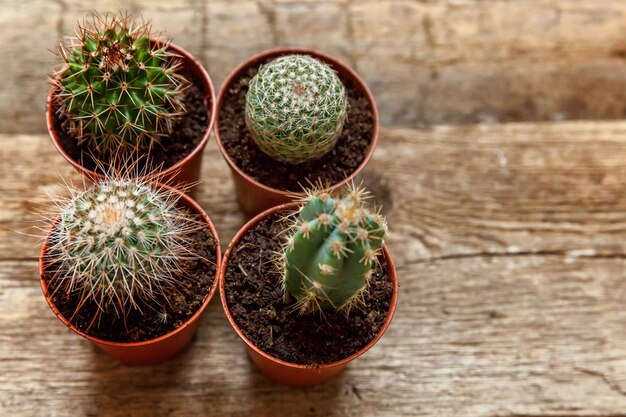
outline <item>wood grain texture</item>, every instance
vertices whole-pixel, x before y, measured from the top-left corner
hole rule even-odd
[[[304,46],[317,48],[335,55],[353,66],[371,87],[378,101],[383,124],[414,126],[433,124],[546,120],[624,118],[626,110],[626,2],[611,0],[380,0],[183,0],[158,1],[154,0],[96,0],[88,2],[77,0],[0,0],[0,133],[41,133],[45,131],[44,108],[48,87],[46,77],[56,59],[50,52],[64,36],[70,35],[78,22],[94,10],[101,12],[127,10],[152,20],[156,31],[165,31],[175,42],[196,55],[209,71],[217,88],[237,64],[252,54],[274,46]]]
[[[23,416],[251,416],[416,416],[626,416],[626,310],[623,306],[626,293],[626,122],[563,122],[383,130],[380,145],[363,178],[384,205],[393,234],[387,241],[398,266],[401,290],[396,318],[384,338],[338,378],[325,385],[308,389],[291,389],[268,382],[248,362],[242,344],[227,323],[216,298],[207,311],[196,339],[187,351],[169,363],[144,369],[121,366],[63,327],[47,308],[37,283],[37,239],[20,236],[6,229],[29,230],[35,217],[27,211],[46,205],[45,192],[60,192],[60,178],[78,180],[44,135],[0,135],[0,240],[0,415]],[[225,247],[244,219],[238,214],[228,170],[213,141],[206,147],[199,201],[212,217]]]

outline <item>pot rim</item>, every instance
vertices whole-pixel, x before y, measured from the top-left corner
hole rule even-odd
[[[183,62],[187,62],[198,70],[193,72],[204,80],[208,86],[207,97],[210,99],[209,108],[210,115],[207,127],[202,138],[196,147],[187,155],[173,165],[164,170],[155,172],[141,177],[147,179],[159,178],[163,176],[175,175],[186,164],[199,153],[203,151],[209,139],[216,120],[216,100],[215,89],[208,72],[198,59],[183,48],[171,42],[167,42],[167,48],[171,49],[180,56]],[[105,175],[89,169],[85,167],[79,162],[70,157],[60,144],[58,139],[59,135],[55,125],[54,127],[55,116],[51,110],[52,104],[55,98],[56,89],[53,85],[48,95],[46,103],[46,124],[49,135],[57,151],[77,170],[93,180],[105,179]],[[160,38],[150,38],[152,42],[163,42]]]
[[[53,222],[42,245],[39,258],[39,276],[40,284],[45,300],[57,318],[72,331],[85,338],[97,344],[115,347],[139,347],[148,345],[159,342],[165,339],[169,338],[182,331],[193,323],[204,311],[215,294],[219,283],[219,276],[221,264],[221,248],[217,232],[209,216],[199,205],[196,201],[179,190],[171,186],[157,182],[154,186],[164,188],[179,195],[179,202],[184,201],[184,205],[188,206],[195,214],[200,215],[202,221],[209,229],[215,241],[216,249],[216,272],[211,288],[202,304],[195,313],[180,326],[165,334],[152,339],[136,342],[123,342],[111,341],[88,335],[80,330],[75,326],[64,316],[61,313],[53,302],[48,292],[48,284],[42,279],[45,268],[45,259],[48,246],[48,240],[55,224],[59,217]]]
[[[299,202],[291,202],[267,209],[250,220],[241,228],[233,238],[224,254],[221,264],[219,276],[220,297],[224,311],[229,322],[237,334],[249,348],[266,359],[284,366],[296,369],[310,369],[331,368],[343,366],[362,355],[375,345],[387,330],[394,316],[398,300],[399,286],[397,275],[397,271],[386,244],[382,245],[383,250],[382,253],[387,262],[387,270],[389,277],[392,281],[394,287],[386,320],[377,334],[369,343],[353,354],[340,360],[325,364],[319,365],[307,365],[288,362],[275,357],[263,351],[245,336],[235,321],[231,313],[227,302],[225,284],[226,272],[229,257],[243,236],[258,223],[276,212],[294,210],[300,207]]]
[[[287,196],[304,195],[304,191],[286,191],[268,186],[253,178],[246,173],[234,162],[226,151],[222,143],[219,127],[219,115],[221,108],[231,86],[242,74],[248,68],[267,57],[278,56],[294,53],[298,53],[310,55],[332,65],[332,66],[345,72],[364,93],[369,103],[372,112],[373,126],[371,133],[370,146],[362,161],[351,174],[336,184],[330,185],[327,189],[337,189],[347,184],[357,176],[365,167],[375,151],[379,135],[379,114],[375,99],[370,89],[361,76],[357,73],[347,64],[333,56],[313,48],[299,47],[279,47],[268,49],[250,56],[235,67],[222,84],[217,96],[215,128],[215,138],[220,151],[230,168],[248,181],[266,192]]]

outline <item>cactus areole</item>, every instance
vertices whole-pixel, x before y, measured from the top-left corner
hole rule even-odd
[[[280,57],[261,67],[250,83],[246,99],[245,113],[247,126],[256,145],[265,153],[276,160],[290,164],[297,164],[320,158],[333,148],[341,134],[347,116],[348,102],[345,88],[335,71],[328,65],[317,59],[307,55],[288,55]]]
[[[168,50],[168,42],[163,42],[150,38],[150,27],[148,23],[135,24],[129,16],[96,15],[91,23],[80,26],[76,36],[60,45],[59,52],[64,65],[53,77],[61,112],[65,117],[69,133],[81,143],[86,142],[92,149],[104,154],[117,154],[121,151],[148,147],[172,131],[173,120],[185,112],[181,95],[189,83],[178,71],[181,67],[178,57]]]
[[[343,198],[336,199],[325,193],[311,193],[294,223],[283,254],[284,270],[284,289],[296,299],[298,308],[304,313],[317,310],[342,309],[348,310],[360,302],[372,273],[372,266],[377,260],[387,228],[384,218],[379,214],[370,212],[365,206],[366,194],[363,190],[352,187]]]

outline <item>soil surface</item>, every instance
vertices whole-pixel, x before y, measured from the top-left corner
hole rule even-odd
[[[294,310],[294,299],[284,300],[281,284],[282,274],[271,260],[273,252],[280,251],[283,239],[277,238],[286,227],[278,213],[259,223],[240,240],[229,260],[225,278],[225,284],[227,303],[235,321],[247,338],[263,351],[286,362],[309,365],[319,365],[334,362],[350,356],[365,346],[378,334],[388,315],[394,285],[389,281],[384,260],[374,270],[363,306],[353,308],[348,317],[342,312],[328,312],[303,315]]]
[[[234,82],[226,95],[219,113],[219,132],[223,147],[235,164],[248,175],[265,185],[280,190],[297,192],[310,185],[319,182],[332,185],[340,182],[353,173],[361,163],[369,150],[372,138],[373,120],[372,110],[365,94],[351,80],[339,75],[346,89],[350,106],[342,134],[333,150],[320,159],[296,165],[285,164],[271,158],[261,151],[254,142],[245,122],[245,98],[250,80],[258,72],[258,67],[250,67],[244,76]]]
[[[141,173],[146,169],[151,173],[156,168],[163,170],[172,166],[187,156],[195,149],[202,139],[208,127],[210,116],[209,112],[210,106],[205,94],[200,88],[201,82],[194,76],[190,74],[182,74],[190,81],[190,85],[184,94],[183,101],[187,113],[174,122],[172,134],[161,139],[158,144],[153,144],[151,148],[141,150],[141,156],[137,167]],[[59,133],[59,142],[61,146],[70,157],[88,169],[102,174],[102,167],[97,165],[95,161],[108,161],[111,157],[89,148],[86,143],[79,144],[77,138],[71,136],[68,130],[65,117],[59,116],[54,119],[55,127]],[[59,106],[56,102],[52,110],[57,116]],[[149,160],[151,169],[146,166]],[[105,165],[105,170],[109,167]]]
[[[51,279],[52,272],[45,273],[43,279],[49,284],[48,291],[53,295],[52,300],[62,315],[80,330],[91,336],[110,341],[125,342],[138,342],[152,339],[163,335],[179,327],[201,308],[210,291],[216,275],[216,242],[208,229],[202,228],[192,234],[189,250],[203,259],[183,261],[183,267],[188,273],[180,277],[177,286],[167,293],[167,297],[143,306],[141,312],[135,309],[128,311],[125,320],[114,313],[108,314],[104,313],[89,327],[98,312],[98,306],[93,302],[87,302],[77,312],[78,298],[55,292],[57,287]],[[54,265],[47,270],[54,271]]]

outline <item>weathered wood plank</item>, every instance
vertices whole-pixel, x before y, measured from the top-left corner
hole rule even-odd
[[[298,45],[318,48],[334,54],[353,65],[371,86],[378,100],[383,123],[408,125],[542,120],[623,118],[626,113],[626,3],[612,0],[444,0],[426,1],[404,0],[320,0],[316,1],[266,0],[175,0],[169,1],[137,0],[130,3],[116,0],[99,0],[86,3],[78,0],[24,0],[19,2],[0,0],[0,133],[41,133],[46,129],[43,114],[48,89],[46,75],[54,59],[50,52],[63,36],[71,33],[76,22],[92,10],[105,11],[129,10],[153,20],[155,29],[164,30],[179,44],[197,55],[206,66],[218,87],[232,68],[251,54],[273,46]]]
[[[402,286],[396,321],[380,344],[331,384],[307,390],[292,390],[269,383],[247,362],[242,347],[214,299],[193,346],[184,355],[161,367],[129,368],[118,365],[61,326],[49,311],[41,295],[36,274],[37,242],[0,229],[0,415],[48,416],[83,415],[141,416],[199,415],[261,415],[360,416],[364,415],[589,416],[622,415],[626,405],[626,352],[622,349],[626,320],[623,302],[626,271],[624,174],[626,157],[625,122],[571,122],[563,123],[491,125],[464,127],[445,126],[423,130],[383,129],[380,146],[364,177],[385,204],[393,233],[388,241],[398,265]],[[35,218],[27,213],[34,203],[45,204],[44,192],[58,192],[60,177],[78,179],[43,135],[0,135],[0,186],[0,225],[22,230]],[[214,219],[225,246],[243,220],[237,211],[228,171],[213,142],[206,150],[199,201]]]
[[[389,241],[399,262],[415,262],[434,258],[480,254],[553,253],[567,254],[572,260],[580,256],[622,254],[626,253],[626,157],[626,122],[561,122],[557,123],[460,126],[443,126],[420,130],[383,129],[379,146],[366,172],[365,180],[370,182],[387,212],[392,231]],[[0,135],[0,178],[10,179],[0,183],[0,226],[24,231],[36,217],[27,213],[47,201],[46,192],[57,193],[62,191],[62,177],[77,180],[77,176],[54,150],[45,135]],[[198,200],[213,219],[225,247],[243,221],[238,211],[228,170],[212,139],[206,150]],[[36,239],[16,238],[15,234],[0,229],[0,258],[34,257],[38,255]]]
[[[224,317],[216,299],[209,308],[195,342],[185,354],[162,366],[135,368],[120,366],[63,327],[49,311],[38,288],[35,261],[0,262],[0,411],[1,415],[39,416],[94,415],[129,416],[225,415],[250,416],[300,415],[305,416],[412,416],[416,415],[471,416],[598,416],[621,415],[626,408],[626,351],[622,348],[626,330],[626,312],[623,308],[625,259],[583,258],[571,262],[564,256],[483,256],[400,265],[401,293],[396,320],[380,343],[338,378],[324,386],[302,390],[289,389],[266,381],[247,361],[242,346]]]
[[[393,232],[390,238],[402,262],[450,256],[462,256],[481,253],[567,253],[572,257],[597,254],[625,254],[626,246],[623,237],[626,230],[626,197],[622,191],[625,185],[626,159],[625,123],[564,123],[488,125],[468,127],[442,127],[425,130],[386,130],[371,167],[388,179],[392,207],[388,215]]]

